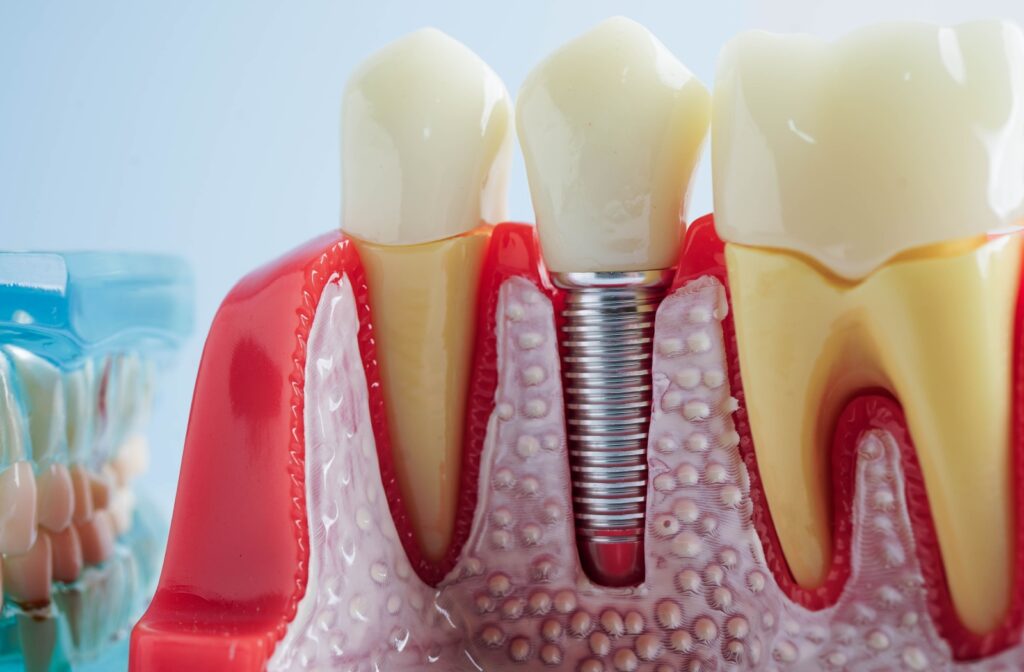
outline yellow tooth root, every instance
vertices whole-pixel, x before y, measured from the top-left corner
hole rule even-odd
[[[482,227],[466,235],[436,242],[409,246],[387,246],[362,242],[356,243],[367,275],[387,417],[398,483],[424,556],[434,561],[442,558],[451,541],[457,502],[466,404],[476,324],[477,284],[491,229]]]
[[[1014,316],[1020,273],[1021,239],[1015,235],[937,251],[934,255],[911,255],[890,263],[859,282],[842,281],[803,257],[791,253],[728,244],[726,253],[741,371],[759,469],[782,549],[796,579],[803,587],[819,586],[828,571],[831,555],[829,454],[833,422],[851,395],[870,387],[888,388],[902,404],[919,459],[954,605],[965,626],[980,634],[998,627],[1009,605],[1012,576],[1013,502],[1010,447],[1011,377]]]

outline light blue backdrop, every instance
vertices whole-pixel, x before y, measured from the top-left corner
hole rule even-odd
[[[224,293],[243,273],[337,224],[339,219],[338,106],[345,77],[361,59],[388,41],[424,25],[435,25],[467,44],[493,66],[514,93],[529,69],[553,48],[610,15],[623,13],[647,25],[705,82],[711,84],[718,50],[732,34],[751,27],[836,35],[855,25],[886,18],[916,18],[947,22],[986,16],[1024,17],[1021,0],[926,1],[874,0],[735,0],[616,2],[601,0],[496,3],[461,1],[403,3],[383,0],[103,1],[0,0],[0,248],[153,250],[183,254],[194,266],[199,294],[196,334],[160,392],[153,430],[153,460],[146,487],[171,508],[194,376],[207,326]],[[511,180],[511,215],[523,221],[533,218],[520,157]],[[705,165],[695,186],[690,213],[698,215],[710,210],[710,182]]]

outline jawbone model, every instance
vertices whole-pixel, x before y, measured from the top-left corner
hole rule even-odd
[[[562,670],[618,672],[688,670],[1011,670],[1024,666],[1020,483],[1024,342],[1018,217],[1024,196],[1024,36],[998,21],[946,29],[906,23],[868,28],[831,45],[807,38],[744,34],[726,48],[710,108],[706,90],[645,28],[614,18],[557,51],[531,74],[520,94],[518,122],[539,226],[501,223],[511,117],[504,86],[473,53],[435,30],[416,32],[374,55],[352,79],[343,103],[343,232],[320,237],[244,279],[226,299],[211,329],[199,375],[161,587],[131,640],[134,670]],[[681,211],[710,115],[717,213],[682,228]]]

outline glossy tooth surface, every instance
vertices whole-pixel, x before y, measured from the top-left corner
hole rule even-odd
[[[365,61],[350,79],[343,98],[342,121],[343,230],[361,240],[388,245],[407,245],[436,241],[464,234],[484,221],[497,222],[505,217],[511,109],[506,88],[498,76],[475,54],[465,46],[436,29],[426,27],[390,44]]]
[[[710,97],[705,87],[643,26],[622,17],[610,19],[559,49],[530,73],[517,98],[517,126],[526,164],[545,262],[552,271],[630,271],[668,268],[675,263],[680,243],[682,210],[689,180],[700,154],[710,115]]]
[[[37,511],[37,491],[36,482],[31,463],[24,461],[19,461],[0,472],[0,553],[9,553],[18,554],[27,552],[36,541]]]
[[[70,524],[74,509],[75,496],[70,472],[65,465],[58,463],[52,463],[41,468],[37,477],[38,515],[38,524],[53,532],[57,532],[64,529]]]
[[[713,140],[716,226],[722,238],[730,242],[789,250],[807,255],[842,278],[859,279],[901,253],[928,245],[985,234],[1016,222],[1024,207],[1024,37],[1015,25],[988,20],[951,28],[924,24],[882,24],[857,31],[835,43],[806,36],[781,36],[752,31],[736,38],[724,49],[716,81]]]
[[[406,36],[372,56],[352,77],[344,94],[342,119],[343,230],[356,240],[367,275],[388,421],[398,481],[420,545],[428,559],[439,560],[450,544],[455,514],[465,410],[476,321],[477,282],[490,231],[480,225],[503,219],[510,145],[511,106],[502,81],[468,48],[438,31],[426,28]]]
[[[801,586],[816,587],[825,578],[832,556],[829,457],[834,419],[851,395],[875,387],[892,391],[902,402],[921,466],[950,589],[959,617],[968,628],[981,634],[998,627],[1008,607],[1012,574],[1012,490],[1009,446],[1013,321],[1020,271],[1021,240],[1013,235],[986,241],[982,234],[1014,225],[1024,179],[1024,40],[1017,29],[996,22],[965,25],[955,29],[909,24],[867,28],[831,46],[805,37],[784,38],[757,33],[739,37],[726,48],[716,89],[713,148],[717,228],[725,240],[741,372],[756,453],[771,513],[790,569]]]

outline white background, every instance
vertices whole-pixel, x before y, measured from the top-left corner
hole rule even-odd
[[[469,45],[500,74],[514,94],[528,70],[554,48],[612,14],[624,14],[646,25],[709,86],[720,47],[735,33],[752,27],[835,36],[859,25],[885,19],[918,19],[946,22],[982,17],[1008,17],[1024,22],[1024,0],[925,1],[873,0],[758,0],[631,2],[600,0],[495,3],[462,1],[415,2],[326,0],[203,0],[58,2],[0,0],[0,248],[49,250],[100,249],[165,251],[183,255],[193,264],[198,287],[196,333],[162,387],[152,430],[153,460],[145,485],[169,509],[172,502],[195,372],[209,320],[226,291],[244,273],[317,234],[337,226],[339,218],[338,107],[344,80],[361,59],[392,39],[424,25],[436,26]],[[517,155],[511,183],[510,210],[513,219],[530,221],[532,214],[521,159]],[[690,214],[699,216],[710,209],[710,182],[705,164],[694,188]]]

